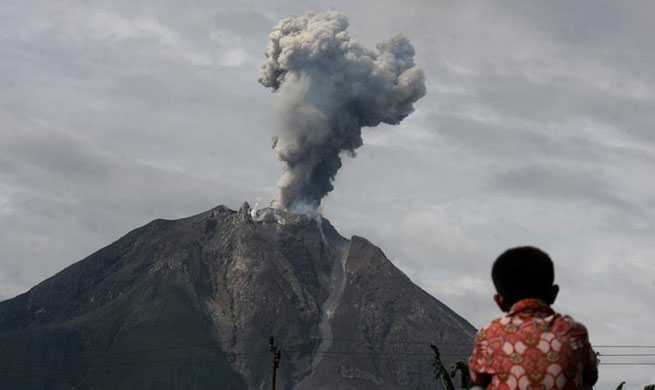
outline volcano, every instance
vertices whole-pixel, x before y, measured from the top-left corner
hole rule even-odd
[[[281,354],[277,376],[277,389],[423,389],[440,387],[433,377],[429,343],[440,345],[446,362],[465,358],[476,330],[468,322],[413,283],[387,259],[381,250],[362,237],[343,238],[326,219],[296,215],[273,209],[251,210],[247,202],[237,211],[220,206],[194,216],[177,220],[153,220],[14,298],[0,302],[0,389],[267,389],[272,371],[268,337],[273,336]]]

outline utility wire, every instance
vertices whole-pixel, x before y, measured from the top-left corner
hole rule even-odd
[[[70,361],[96,358],[154,352],[202,347],[218,345],[228,343],[236,343],[261,340],[268,340],[268,337],[257,337],[253,338],[248,338],[232,340],[227,340],[196,344],[178,346],[153,348],[140,350],[102,353],[68,358],[64,357],[60,358],[34,360],[26,361],[7,361],[9,360],[0,361],[0,370],[3,365],[17,365],[41,363],[65,361]],[[290,337],[277,337],[281,339],[308,340],[315,341],[333,341],[356,342],[372,342],[368,340],[346,339],[314,338]],[[378,341],[375,343],[388,344],[422,344],[429,345],[429,342],[413,341]],[[472,344],[454,343],[441,343],[440,345],[470,345]]]
[[[631,366],[655,366],[655,362],[607,362],[609,363],[600,362],[599,365],[610,365]]]
[[[181,358],[160,359],[131,362],[92,363],[80,365],[74,368],[83,368],[87,369],[109,367],[128,367],[152,364],[172,363],[210,359],[242,358],[256,356],[263,356],[268,354],[262,352],[258,352],[254,353],[245,353],[223,354],[211,354],[200,356],[185,357]],[[17,373],[40,372],[51,370],[54,370],[55,366],[50,367],[24,368],[0,372],[0,375],[5,374]],[[66,368],[57,367],[58,371]]]
[[[164,359],[154,360],[148,360],[141,362],[125,362],[103,363],[91,363],[84,365],[80,365],[83,367],[110,367],[128,365],[134,364],[155,363],[171,362],[209,358],[230,358],[234,357],[257,356],[265,354],[262,352],[260,353],[249,353],[215,354],[185,358]],[[42,367],[44,366],[36,368],[22,368],[3,371],[0,371],[0,374],[15,372],[28,372],[48,370],[48,367]]]
[[[238,343],[261,340],[267,340],[269,337],[257,337],[253,338],[249,338],[230,340],[217,341],[205,343],[178,346],[154,348],[132,351],[112,352],[89,355],[85,355],[73,358],[58,358],[17,362],[13,361],[0,361],[0,365],[9,363],[13,365],[18,364],[29,364],[54,361],[73,360],[77,360],[101,357],[125,355],[161,351],[183,349],[219,345],[227,343]],[[313,338],[293,337],[289,336],[287,337],[276,337],[279,339],[317,341],[357,342],[383,344],[429,345],[433,342],[421,341],[395,340],[375,341],[360,339],[332,338]],[[591,348],[655,348],[655,345],[595,345]],[[448,346],[472,346],[472,343],[445,343],[439,343],[439,347]],[[650,356],[655,354],[648,354],[638,355],[624,355],[627,356]],[[600,353],[603,356],[624,356],[619,354],[613,355]]]
[[[312,353],[308,356],[319,357],[340,358],[347,357],[350,359],[365,359],[377,361],[391,360],[410,361],[424,361],[427,359],[407,358],[400,357],[392,358],[383,358],[386,356],[395,356],[399,355],[414,356],[431,356],[431,354],[393,353],[374,354],[367,356],[358,356],[361,352],[331,351],[317,352]],[[159,363],[210,358],[229,358],[251,356],[263,356],[267,353],[222,353],[218,354],[206,355],[198,357],[170,359],[156,360],[150,360],[142,362],[136,362],[92,363],[85,365],[80,365],[80,367],[92,368],[111,367],[130,366],[134,364]],[[0,375],[4,374],[21,373],[40,372],[50,370],[57,368],[61,369],[59,364],[58,366],[53,365],[51,366],[44,366],[25,368],[11,368],[0,371]],[[285,352],[292,352],[294,351],[282,350]]]
[[[92,373],[112,372],[115,368],[123,369],[142,368],[149,368],[170,367],[173,363],[177,364],[202,363],[207,363],[227,357],[222,355],[209,355],[207,356],[172,359],[166,359],[150,361],[126,363],[108,364],[101,365],[93,364],[83,367],[77,367],[83,371],[74,371],[62,369],[58,370],[46,370],[40,369],[13,371],[0,373],[0,378],[46,377],[55,376],[65,376],[86,375]],[[252,353],[250,354],[238,354],[231,356],[238,358],[257,355],[264,356],[268,353]],[[23,375],[13,375],[14,372]]]
[[[330,338],[316,338],[290,337],[284,337],[276,336],[276,339],[312,340],[323,341],[333,341],[356,342],[370,343],[393,344],[422,344],[429,345],[434,344],[434,341],[408,340],[395,340],[375,341],[363,339]],[[655,348],[655,345],[592,345],[592,348]],[[460,343],[444,342],[442,343],[436,343],[440,346],[467,346],[472,347],[474,343],[469,342],[467,343]]]
[[[29,370],[17,371],[18,375],[13,375],[13,372],[3,373],[8,375],[0,374],[0,378],[10,379],[17,378],[25,378],[63,376],[88,375],[86,374],[110,372],[119,369],[128,370],[134,368],[150,368],[169,367],[173,363],[178,364],[199,363],[214,361],[224,356],[206,356],[204,357],[198,357],[182,359],[175,359],[152,361],[137,363],[125,363],[110,365],[90,365],[86,367],[79,367],[78,371],[64,370],[53,370],[49,371],[37,370]],[[375,361],[393,361],[422,362],[429,366],[433,362],[429,359],[416,359],[388,358],[386,359],[372,359]],[[268,353],[259,353],[257,354],[243,354],[238,357],[257,355],[262,356],[268,355]],[[327,358],[342,358],[338,356],[324,356]],[[371,360],[370,358],[362,357],[354,359],[366,359]]]
[[[376,343],[387,344],[423,344],[427,345],[434,344],[434,341],[408,340],[387,340],[381,341],[361,339],[333,338],[324,338],[312,337],[308,338],[298,337],[284,337],[276,336],[276,339],[303,340],[327,341],[348,342]],[[457,343],[444,342],[438,344],[440,345],[468,346],[473,346],[473,343]]]
[[[422,356],[432,356],[428,353],[396,352],[381,352],[375,353],[355,351],[315,351],[308,356],[337,357],[348,357],[358,359],[381,360],[419,360],[417,359],[403,359],[403,357]],[[10,366],[0,370],[0,374],[31,372],[38,372],[50,370],[61,367],[61,365],[47,365],[43,364],[36,367],[14,367]],[[250,356],[259,356],[263,353],[237,353],[223,352],[218,355],[214,354],[191,358],[189,359],[201,359],[209,357],[217,357],[228,358]],[[111,363],[96,362],[85,365],[81,365],[81,367],[91,367],[95,368],[102,367],[129,366],[134,363],[127,362]],[[168,362],[184,360],[185,359],[170,359],[141,362],[135,364]],[[283,349],[284,352],[291,353],[298,353],[302,351]],[[384,359],[379,357],[392,356],[401,357],[394,359]],[[447,354],[450,355],[465,358],[463,354]],[[64,361],[71,361],[69,359]]]
[[[6,361],[0,361],[0,370],[3,365],[15,365],[30,364],[48,362],[83,360],[95,358],[100,358],[112,356],[118,356],[143,353],[166,351],[167,350],[175,350],[192,348],[221,345],[226,343],[235,342],[235,344],[248,341],[267,340],[267,337],[260,337],[256,338],[249,338],[233,340],[216,341],[212,342],[169,347],[160,347],[156,348],[130,351],[112,352],[103,353],[88,355],[84,355],[73,358],[57,358],[40,360],[22,361],[17,361],[19,362],[4,360]]]
[[[31,361],[14,362],[4,361],[4,367],[0,366],[0,375],[25,372],[41,372],[49,369],[58,368],[62,365],[50,366],[42,363],[50,363],[66,362],[99,358],[110,358],[114,356],[119,356],[160,351],[175,350],[209,346],[216,346],[231,342],[235,344],[267,339],[265,337],[252,338],[218,341],[207,343],[155,348],[133,351],[113,352],[91,355],[86,355],[75,358],[65,358]],[[310,356],[333,358],[342,358],[347,356],[351,359],[366,359],[378,361],[390,360],[405,361],[423,361],[423,359],[402,359],[406,357],[433,356],[429,353],[392,351],[394,352],[374,351],[315,351],[308,354]],[[134,364],[152,364],[176,362],[184,362],[184,358],[148,361],[138,363],[90,364],[85,368],[118,367],[134,367]],[[223,352],[219,355],[210,355],[186,359],[231,358],[260,355],[256,353],[248,354]],[[370,342],[369,340],[355,339],[284,337],[279,337],[280,339],[299,340],[322,340],[356,342]],[[655,365],[655,362],[601,362],[600,365]],[[655,356],[655,354],[648,353],[640,354],[606,354],[600,353],[599,356],[614,357],[638,357]],[[378,341],[379,344],[405,344],[410,345],[429,344],[421,341],[412,341]],[[655,346],[595,346],[610,348],[650,348]],[[466,359],[468,355],[453,353],[443,353],[444,356],[451,356]],[[291,353],[303,353],[296,345],[295,347],[283,349]],[[41,363],[38,368],[31,367],[27,369],[14,366]],[[460,343],[441,343],[441,345],[471,345]],[[385,359],[380,357],[392,355],[395,358]]]
[[[264,352],[259,353],[239,353],[201,356],[171,359],[163,359],[140,362],[127,362],[108,364],[91,364],[80,367],[84,371],[71,371],[71,369],[57,370],[40,368],[35,369],[12,370],[0,372],[0,377],[10,378],[66,376],[85,375],[104,372],[108,372],[118,369],[128,370],[135,368],[157,368],[170,366],[171,364],[206,363],[220,359],[229,358],[241,358],[249,356],[264,356],[269,353]],[[331,351],[336,353],[330,354],[325,353],[330,351],[323,352],[314,352],[310,356],[319,356],[330,359],[342,359],[346,357],[349,359],[370,360],[379,362],[382,361],[399,361],[431,364],[432,360],[427,357],[422,359],[414,358],[406,358],[398,357],[382,358],[374,356],[348,356],[352,355],[346,351]],[[650,366],[655,365],[655,362],[601,362],[600,365],[634,366]],[[378,354],[377,356],[391,355],[391,353],[386,354]]]

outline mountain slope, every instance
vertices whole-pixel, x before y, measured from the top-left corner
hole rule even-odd
[[[397,355],[401,352],[428,353],[427,345],[397,342],[416,339],[465,345],[475,332],[470,324],[412,283],[378,248],[361,237],[342,238],[327,220],[317,220],[269,209],[253,213],[246,203],[238,212],[220,206],[195,216],[173,221],[155,220],[48,279],[26,293],[0,303],[0,388],[17,389],[188,389],[267,389],[270,364],[267,336],[275,335],[283,354],[278,375],[279,389],[367,389],[424,388],[434,386],[429,355]],[[450,351],[465,356],[469,347],[452,344]]]

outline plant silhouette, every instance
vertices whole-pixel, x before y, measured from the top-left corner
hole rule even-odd
[[[450,373],[450,377],[455,378],[458,370],[460,373],[460,387],[463,389],[469,389],[471,386],[470,380],[469,367],[467,363],[463,361],[457,361],[452,364]]]
[[[438,349],[436,345],[430,345],[435,354],[433,363],[435,375],[435,380],[441,378],[444,384],[445,390],[456,390],[451,380],[448,372],[444,366],[440,359],[440,354]]]

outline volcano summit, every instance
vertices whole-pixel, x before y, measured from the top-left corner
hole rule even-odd
[[[269,209],[253,211],[246,202],[237,212],[221,206],[185,219],[152,221],[14,298],[0,303],[0,389],[263,389],[268,387],[271,357],[268,350],[268,337],[274,335],[282,354],[278,374],[278,389],[418,389],[439,387],[433,378],[429,342],[441,344],[450,360],[462,359],[468,354],[474,329],[468,322],[414,284],[385,257],[381,250],[362,237],[343,238],[329,222]]]

